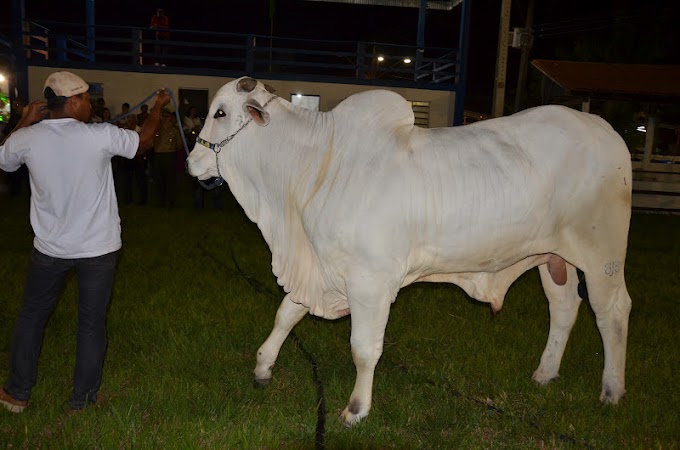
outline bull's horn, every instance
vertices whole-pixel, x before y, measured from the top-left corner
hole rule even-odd
[[[275,93],[276,91],[276,89],[272,86],[268,84],[265,83],[264,86],[267,91],[271,93]]]
[[[254,78],[246,77],[241,79],[238,83],[238,91],[241,92],[249,92],[253,91],[253,90],[257,84],[257,82]]]

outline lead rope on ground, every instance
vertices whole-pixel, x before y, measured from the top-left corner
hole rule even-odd
[[[315,450],[323,450],[325,447],[326,404],[325,400],[324,387],[318,369],[318,365],[313,355],[306,349],[301,341],[294,331],[290,331],[289,335],[297,347],[308,361],[312,368],[312,373],[317,395],[317,419],[315,435]],[[278,300],[281,296],[268,288],[258,279],[247,274],[240,268],[232,247],[231,252],[232,261],[236,270],[236,274],[245,279],[248,284],[257,292],[271,297]],[[199,244],[199,249],[214,262],[223,269],[227,269],[226,264],[206,249],[204,246]]]
[[[179,108],[178,110],[176,99],[173,92],[170,88],[166,87],[164,89],[169,93],[174,110],[184,150],[187,157],[188,157],[190,153],[182,124],[182,120],[179,114]],[[127,113],[119,115],[106,122],[114,124],[126,118],[131,115],[156,96],[158,91],[153,91],[150,95],[133,107],[131,107]],[[216,179],[212,183],[207,184],[201,180],[196,179],[200,185],[207,190],[211,190],[222,185],[224,181],[221,177]]]

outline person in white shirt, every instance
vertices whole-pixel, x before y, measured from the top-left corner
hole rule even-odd
[[[35,235],[21,311],[15,326],[10,352],[10,375],[0,392],[0,404],[16,414],[26,408],[36,380],[38,360],[46,323],[68,273],[75,269],[78,282],[78,329],[75,371],[69,405],[74,411],[97,402],[107,344],[106,315],[111,293],[118,251],[122,247],[120,220],[112,175],[111,160],[116,154],[129,159],[151,148],[162,108],[170,102],[170,95],[164,90],[159,90],[149,116],[140,132],[120,128],[109,123],[89,123],[93,112],[86,82],[71,72],[55,72],[48,77],[44,86],[45,101],[33,101],[14,131],[0,147],[0,168],[12,172],[24,164],[28,167],[31,187],[30,221]]]

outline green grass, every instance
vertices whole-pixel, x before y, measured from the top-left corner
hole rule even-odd
[[[472,301],[456,285],[418,284],[402,289],[392,309],[383,356],[376,370],[373,407],[366,421],[348,430],[336,419],[350,397],[355,375],[349,344],[350,323],[347,318],[331,322],[308,316],[294,331],[317,364],[326,402],[325,449],[586,448],[680,448],[680,406],[676,374],[679,365],[680,217],[634,213],[626,271],[633,308],[630,319],[626,398],[616,407],[602,406],[598,400],[603,360],[600,337],[589,305],[584,301],[564,357],[559,380],[543,388],[530,380],[548,336],[548,310],[536,269],[524,274],[510,289],[503,309],[495,318],[487,305]],[[102,406],[72,417],[66,414],[75,350],[76,316],[76,280],[70,277],[47,328],[32,405],[20,416],[0,410],[0,448],[314,448],[317,419],[317,393],[311,363],[290,337],[284,344],[269,388],[254,389],[252,383],[256,350],[270,332],[282,293],[272,274],[269,251],[258,230],[230,197],[225,211],[213,211],[209,197],[205,211],[192,210],[188,192],[184,192],[178,208],[171,210],[133,205],[121,206],[124,246],[119,264],[109,316],[109,343],[102,390],[109,400]],[[26,198],[0,197],[0,380],[4,380],[12,329],[19,307],[32,239]]]

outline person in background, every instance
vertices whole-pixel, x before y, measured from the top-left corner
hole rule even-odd
[[[118,186],[125,183],[128,159],[122,156],[117,155],[112,158],[112,167],[115,185]],[[102,122],[114,123],[110,109],[105,107],[103,111]],[[128,129],[126,118],[122,118],[114,121],[117,127]],[[123,103],[121,115],[129,112],[129,103]]]
[[[189,151],[192,151],[202,127],[202,121],[198,116],[196,106],[192,105],[188,107],[188,113],[183,120],[183,129]],[[201,185],[198,179],[192,177],[191,183],[194,185],[194,209],[200,209],[204,208],[205,201],[204,199],[206,190]],[[211,189],[211,193],[213,204],[216,209],[224,209],[224,188],[222,186]],[[182,161],[183,165],[186,162]]]
[[[111,295],[118,252],[122,246],[120,220],[111,167],[111,157],[117,155],[132,158],[150,148],[160,119],[160,110],[170,102],[170,95],[164,90],[158,91],[153,108],[142,129],[137,132],[106,123],[89,124],[92,113],[87,82],[71,72],[54,72],[46,78],[43,91],[46,101],[32,101],[12,133],[0,147],[0,168],[6,171],[16,171],[23,163],[28,166],[32,188],[30,221],[34,232],[33,248],[30,260],[21,309],[15,327],[10,349],[9,376],[0,391],[0,405],[14,413],[22,412],[27,406],[37,379],[38,362],[46,323],[61,291],[67,275],[74,269],[78,284],[78,327],[73,388],[69,401],[70,410],[77,411],[98,402],[107,342],[106,317]],[[43,120],[45,107],[50,116]]]
[[[130,107],[129,102],[128,104],[127,102],[122,104],[121,112],[119,116],[122,117],[118,120],[117,125],[122,128],[129,128],[128,125],[127,118],[122,116],[124,116],[129,113]]]
[[[101,115],[103,115],[103,111],[101,111],[98,107],[96,100],[92,99],[90,100],[92,111],[92,115],[90,121],[90,123],[102,123],[102,119]]]
[[[123,172],[122,177],[124,202],[128,204],[133,202],[133,185],[136,185],[139,192],[139,198],[138,205],[145,205],[147,202],[147,181],[146,172],[147,154],[140,154],[131,159],[125,159],[123,162]],[[137,115],[128,115],[126,119],[126,128],[140,132],[141,128],[137,124]]]
[[[126,125],[125,128],[135,131],[140,132],[141,128],[138,124],[137,116],[133,114],[129,115],[125,118]]]
[[[148,116],[149,114],[148,109],[148,105],[144,104],[145,105],[142,105],[140,109],[141,109],[140,113],[137,114],[137,123],[139,127],[143,126],[145,120]]]
[[[155,36],[157,43],[155,44],[156,66],[165,66],[165,61],[168,50],[167,44],[159,41],[166,41],[170,39],[169,24],[169,18],[166,14],[164,9],[158,8],[156,12],[151,18],[150,27],[151,28],[156,30]]]
[[[102,111],[102,115],[101,117],[103,122],[109,123],[111,120],[111,113],[109,109],[110,108],[104,107]]]
[[[93,107],[94,111],[94,118],[93,122],[99,123],[104,121],[104,111],[106,108],[105,98],[101,97],[95,100]]]
[[[156,186],[157,196],[157,200],[160,206],[170,208],[174,207],[176,199],[176,192],[177,180],[176,167],[177,153],[182,147],[182,141],[179,130],[173,119],[173,115],[169,110],[164,108],[161,115],[161,123],[156,134],[153,147],[154,147],[153,160],[152,164],[153,170],[153,181]]]

